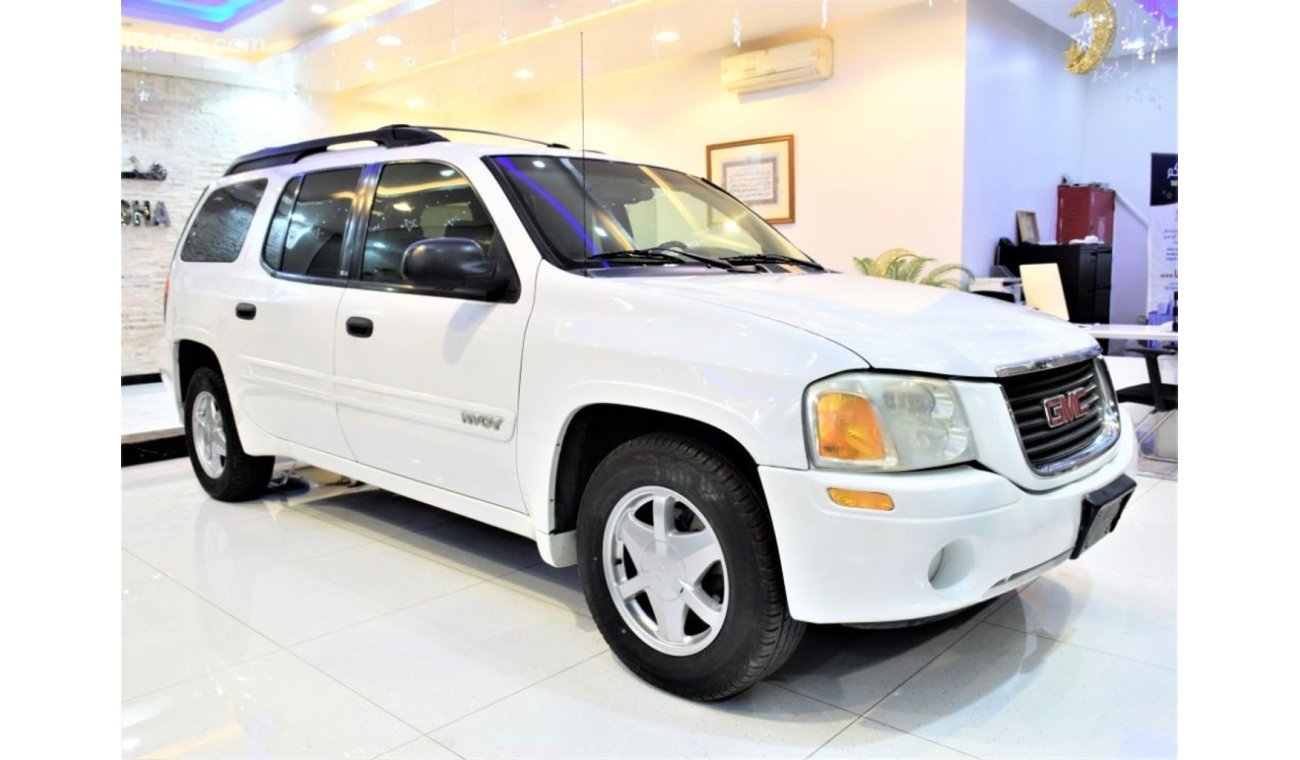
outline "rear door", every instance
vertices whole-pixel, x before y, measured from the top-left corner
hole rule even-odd
[[[360,255],[335,320],[335,386],[339,419],[355,456],[361,463],[467,496],[523,512],[514,459],[516,415],[523,339],[533,292],[522,293],[517,281],[500,302],[482,302],[418,289],[401,276],[402,255],[410,244],[427,238],[450,237],[473,239],[512,274],[516,270],[487,208],[464,172],[448,164],[424,160],[390,163],[372,168],[373,199],[363,211],[364,229],[359,231]]]
[[[353,458],[338,422],[333,400],[334,323],[347,282],[349,238],[356,233],[354,219],[363,167],[355,166],[303,173],[290,178],[283,186],[257,262],[249,264],[245,271],[247,281],[238,316],[232,312],[245,379],[240,390],[240,402],[246,415],[263,431],[287,441],[338,456]]]

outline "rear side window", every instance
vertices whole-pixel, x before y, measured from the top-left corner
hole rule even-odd
[[[263,260],[269,268],[278,272],[324,278],[339,278],[347,276],[341,272],[344,240],[362,169],[357,167],[305,174],[290,181],[282,193],[269,229],[263,253]]]
[[[250,228],[254,214],[267,186],[265,178],[228,185],[214,190],[208,196],[197,213],[182,247],[180,257],[182,261],[197,262],[233,262],[238,256]]]

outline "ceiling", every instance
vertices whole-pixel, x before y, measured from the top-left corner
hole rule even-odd
[[[819,0],[769,0],[738,2],[703,0],[201,0],[123,0],[122,68],[265,87],[340,94],[385,105],[420,101],[432,104],[455,81],[491,82],[494,94],[505,96],[577,79],[580,31],[588,73],[606,73],[673,57],[734,48],[735,25],[738,21],[742,43],[795,29],[814,27],[822,23],[823,3]],[[261,11],[218,31],[176,19],[143,18],[138,6],[211,6],[224,4],[261,4]],[[923,0],[831,0],[825,7],[832,21]],[[673,41],[655,40],[658,33],[676,33]],[[520,70],[533,72],[529,79],[514,76]]]
[[[473,96],[489,85],[494,97],[506,97],[577,80],[581,45],[587,75],[605,74],[675,57],[734,50],[737,33],[742,44],[793,30],[818,27],[824,10],[831,22],[901,5],[932,0],[667,0],[122,0],[122,68],[277,89],[337,94],[383,107],[435,108],[450,98]],[[1016,5],[1070,36],[1079,32],[1083,19],[1068,16],[1077,0],[1012,0]],[[1176,0],[1115,0],[1122,40],[1157,22],[1141,6],[1172,6],[1176,24]],[[1176,45],[1176,31],[1170,34],[1170,46]],[[655,38],[669,32],[677,39]]]
[[[1121,43],[1127,39],[1131,45],[1139,39],[1145,40],[1144,48],[1149,51],[1151,38],[1161,23],[1166,23],[1169,28],[1167,36],[1168,48],[1177,48],[1177,0],[1111,0],[1116,10],[1116,19],[1119,27],[1110,56],[1137,55],[1134,49],[1125,50]],[[1070,13],[1076,6],[1087,4],[1078,0],[1011,0],[1012,3],[1069,36],[1079,34],[1085,22],[1086,15],[1071,17]]]

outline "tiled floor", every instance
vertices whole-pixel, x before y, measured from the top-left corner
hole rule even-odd
[[[122,443],[129,443],[181,434],[183,429],[174,400],[161,382],[121,386],[121,419]]]
[[[334,486],[297,487],[248,505],[223,504],[205,498],[184,459],[123,469],[123,756],[129,757],[270,758],[725,757],[1066,757],[1171,756],[1175,754],[1177,482],[1145,477],[1119,529],[1079,561],[1065,564],[1015,594],[949,621],[911,629],[866,631],[830,626],[811,627],[793,659],[774,677],[730,702],[705,705],[677,699],[636,680],[609,652],[585,610],[575,571],[543,566],[531,542],[383,492]]]

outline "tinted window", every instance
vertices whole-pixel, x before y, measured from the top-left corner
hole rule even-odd
[[[306,174],[290,182],[282,194],[269,230],[263,258],[272,269],[287,273],[332,278],[340,278],[344,238],[361,171],[359,167]]]
[[[666,247],[720,258],[774,254],[805,260],[810,260],[749,208],[717,187],[682,173],[656,167],[604,160],[546,156],[504,156],[490,159],[521,202],[525,215],[530,216],[551,250],[561,259],[560,264],[589,266],[588,256]]]
[[[263,258],[272,269],[280,270],[282,264],[285,243],[291,216],[302,177],[295,177],[289,181],[281,195],[268,230],[267,238],[264,247]]]
[[[460,172],[446,165],[431,163],[403,163],[384,166],[373,202],[366,237],[361,280],[376,282],[402,282],[401,265],[403,254],[412,243],[428,238],[449,237],[475,239],[491,257],[495,230],[487,211],[467,180]]]
[[[232,262],[237,258],[251,225],[253,216],[267,185],[266,180],[254,180],[230,185],[213,190],[204,201],[191,226],[181,251],[181,260],[186,261],[219,262]]]

